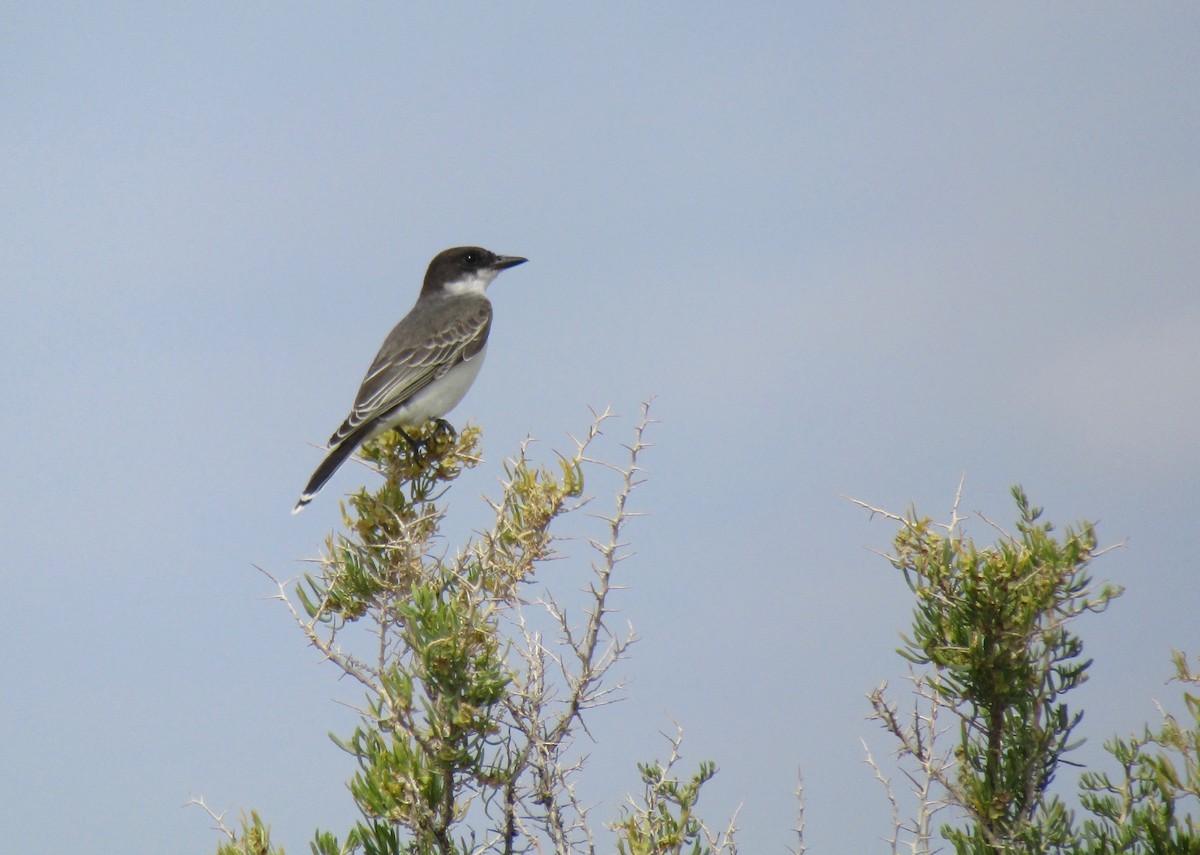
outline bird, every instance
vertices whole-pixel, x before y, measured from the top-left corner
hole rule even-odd
[[[388,429],[419,426],[431,420],[439,420],[461,401],[477,376],[485,356],[493,312],[485,290],[501,271],[527,262],[526,257],[499,255],[478,246],[463,246],[443,250],[430,261],[419,296],[410,311],[389,333],[362,381],[350,413],[329,439],[327,455],[311,476],[291,513],[302,511],[358,446]]]

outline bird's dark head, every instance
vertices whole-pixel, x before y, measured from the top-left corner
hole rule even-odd
[[[484,294],[488,286],[502,270],[524,263],[527,259],[515,256],[502,256],[481,247],[468,246],[453,248],[442,251],[432,260],[426,274],[422,293],[439,292]]]

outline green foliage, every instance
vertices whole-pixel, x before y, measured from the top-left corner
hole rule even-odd
[[[491,504],[496,523],[452,555],[437,543],[443,516],[440,500],[459,473],[478,463],[479,430],[430,426],[410,440],[389,432],[361,451],[385,478],[377,491],[360,490],[343,510],[344,533],[329,536],[319,572],[306,574],[291,599],[279,590],[312,645],[365,689],[361,718],[351,735],[333,739],[359,763],[348,787],[362,817],[342,838],[318,829],[310,846],[313,855],[443,855],[490,852],[596,852],[596,845],[570,780],[583,761],[564,759],[585,711],[608,701],[604,677],[633,639],[617,637],[606,623],[613,571],[627,555],[622,533],[628,496],[638,481],[645,413],[626,467],[600,464],[623,477],[612,516],[594,515],[608,527],[608,538],[586,538],[596,553],[581,626],[546,591],[531,602],[551,619],[557,638],[550,643],[525,623],[523,592],[542,561],[556,557],[551,527],[557,517],[583,506],[584,466],[606,412],[574,452],[551,467],[535,467],[521,454],[506,464],[503,495]],[[910,825],[897,819],[892,851],[908,831],[912,852],[932,853],[933,816],[948,806],[960,814],[939,828],[958,854],[1069,853],[1073,855],[1200,855],[1200,693],[1184,691],[1185,722],[1166,714],[1160,728],[1106,744],[1120,772],[1087,771],[1080,778],[1080,805],[1089,817],[1077,825],[1073,812],[1048,789],[1072,748],[1082,712],[1068,706],[1068,695],[1085,681],[1091,664],[1071,626],[1084,613],[1104,611],[1121,589],[1094,585],[1088,567],[1097,553],[1094,526],[1085,523],[1058,536],[1018,486],[1016,531],[982,548],[962,532],[956,508],[949,525],[870,509],[900,523],[889,558],[915,596],[912,627],[898,652],[915,668],[916,703],[910,720],[880,689],[871,695],[876,717],[896,739],[919,805]],[[619,855],[712,855],[735,852],[733,824],[715,836],[696,814],[701,790],[717,770],[706,761],[690,779],[677,776],[679,738],[667,763],[638,764],[644,790],[612,825]],[[284,855],[254,812],[230,832],[217,855]],[[1176,680],[1200,687],[1200,675],[1175,653]],[[797,831],[803,853],[803,803]],[[370,654],[357,654],[364,637]]]
[[[934,759],[914,729],[903,729],[893,708],[875,696],[876,713],[902,742],[902,753],[915,758],[967,815],[965,825],[944,824],[941,831],[959,853],[1040,853],[1069,844],[1074,836],[1070,812],[1047,790],[1065,754],[1077,746],[1070,738],[1083,713],[1069,709],[1066,696],[1086,680],[1090,660],[1082,659],[1082,641],[1069,630],[1070,621],[1084,613],[1103,611],[1120,590],[1110,585],[1095,589],[1087,569],[1097,545],[1092,525],[1067,530],[1059,540],[1019,487],[1012,490],[1018,512],[1015,535],[1003,534],[995,546],[979,547],[954,524],[940,527],[910,512],[895,538],[892,564],[901,571],[916,600],[912,630],[899,653],[914,664],[931,667],[921,682],[931,704],[953,712],[959,727],[952,758]]]
[[[343,522],[348,534],[328,537],[322,575],[307,574],[295,594],[309,617],[337,628],[362,617],[373,604],[395,597],[403,598],[424,572],[423,558],[444,514],[436,504],[447,484],[457,478],[463,469],[478,465],[479,428],[467,427],[456,437],[435,422],[422,431],[415,433],[416,449],[399,433],[391,430],[360,448],[360,457],[377,467],[384,476],[384,484],[372,493],[363,487],[349,500],[354,513],[343,510]]]
[[[671,774],[678,756],[674,754],[668,764],[637,764],[644,787],[640,804],[636,802],[614,826],[619,835],[617,845],[618,855],[679,855],[685,851],[693,855],[709,855],[715,851],[707,842],[704,826],[694,812],[703,785],[716,774],[716,766],[710,762],[701,762],[699,770],[686,784]]]
[[[337,655],[368,687],[364,717],[349,738],[334,740],[360,764],[349,789],[364,818],[347,839],[350,852],[359,845],[368,853],[451,853],[471,850],[469,842],[455,836],[473,795],[485,797],[510,783],[515,771],[492,746],[503,726],[501,704],[513,679],[499,622],[501,612],[512,604],[517,588],[547,551],[550,523],[583,487],[578,468],[564,469],[562,479],[519,462],[512,464],[504,517],[525,526],[506,525],[500,536],[453,559],[433,558],[433,544],[443,512],[437,504],[446,484],[478,461],[478,429],[469,428],[456,438],[436,426],[414,436],[415,447],[399,434],[388,434],[364,447],[363,457],[381,468],[385,484],[373,493],[362,489],[350,501],[354,514],[344,514],[348,534],[331,539],[323,573],[307,575],[296,593],[308,618],[338,631],[345,623],[365,622],[380,644],[378,660],[366,666],[340,651]],[[336,840],[327,834],[314,841],[314,852],[335,851]]]
[[[1183,699],[1190,721],[1184,724],[1168,713],[1157,732],[1146,728],[1141,736],[1127,739],[1114,738],[1104,746],[1120,765],[1121,776],[1114,782],[1107,773],[1091,771],[1083,773],[1080,780],[1083,806],[1096,818],[1084,822],[1085,852],[1095,855],[1134,852],[1171,853],[1200,853],[1200,830],[1195,816],[1185,811],[1200,808],[1200,695],[1184,691]],[[1200,672],[1190,670],[1185,655],[1177,650],[1173,655],[1177,681],[1200,688]]]
[[[240,820],[240,835],[229,832],[230,842],[218,844],[217,855],[284,855],[283,847],[275,848],[270,841],[270,829],[261,819],[257,812],[251,811],[249,818],[243,814]]]
[[[919,802],[916,817],[906,824],[897,818],[892,850],[898,851],[902,831],[910,833],[913,852],[934,852],[930,839],[933,815],[947,806],[960,809],[963,818],[940,828],[957,853],[1068,853],[1084,855],[1200,854],[1200,834],[1194,814],[1200,802],[1200,696],[1185,691],[1186,724],[1167,714],[1160,729],[1127,739],[1114,739],[1105,746],[1121,768],[1118,776],[1088,770],[1080,777],[1080,804],[1092,817],[1077,825],[1073,812],[1047,789],[1067,754],[1077,745],[1070,739],[1083,714],[1067,706],[1067,695],[1085,681],[1091,661],[1084,659],[1082,642],[1071,630],[1072,621],[1084,613],[1103,611],[1122,590],[1113,586],[1094,587],[1087,567],[1097,553],[1095,531],[1089,523],[1067,531],[1058,539],[1019,487],[1012,490],[1018,513],[1015,535],[1002,532],[998,544],[981,548],[962,533],[956,507],[950,524],[938,525],[911,512],[903,518],[872,508],[900,524],[890,562],[901,571],[916,600],[912,628],[899,654],[926,671],[914,676],[918,710],[908,720],[879,690],[871,695],[875,716],[900,743],[900,757],[917,768],[908,774]],[[1191,686],[1200,685],[1200,674],[1189,670],[1184,654],[1174,654],[1177,679]],[[957,726],[946,730],[938,711],[950,713]],[[954,744],[948,752],[936,744],[950,735]]]
[[[613,572],[627,554],[622,530],[630,515],[624,506],[638,479],[643,430],[651,422],[645,409],[626,466],[599,463],[587,453],[609,413],[600,414],[574,452],[546,468],[530,464],[525,450],[506,464],[503,495],[491,505],[496,523],[452,554],[437,542],[444,514],[440,503],[453,479],[479,462],[479,430],[469,427],[457,435],[442,425],[429,425],[408,437],[392,431],[363,446],[360,455],[383,474],[382,486],[358,491],[342,511],[344,532],[329,536],[319,570],[306,574],[291,593],[279,582],[280,594],[310,643],[364,689],[361,718],[351,734],[333,740],[358,762],[348,788],[362,818],[342,837],[318,829],[309,847],[315,855],[447,855],[471,852],[594,851],[595,845],[570,781],[578,762],[564,758],[585,711],[606,702],[605,674],[631,644],[606,625]],[[595,553],[582,626],[545,591],[533,602],[557,631],[552,643],[526,625],[522,595],[540,563],[556,556],[551,526],[559,516],[583,506],[584,465],[599,465],[621,477],[613,516],[592,515],[606,525],[607,537],[586,538]],[[701,786],[716,770],[705,764],[691,784],[680,785],[656,767],[651,813],[629,829],[630,852],[678,851],[704,828],[692,812]],[[266,830],[255,815],[240,837],[231,831],[227,855],[269,854]],[[645,849],[678,839],[672,849]]]

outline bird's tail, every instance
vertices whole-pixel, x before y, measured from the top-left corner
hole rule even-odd
[[[310,502],[357,447],[363,438],[362,430],[355,432],[330,449],[326,457],[316,469],[293,509],[292,514],[298,513]]]

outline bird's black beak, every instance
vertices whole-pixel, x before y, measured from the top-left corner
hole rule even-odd
[[[512,256],[497,256],[495,261],[491,266],[497,270],[502,270],[525,263],[528,259],[522,257]]]

